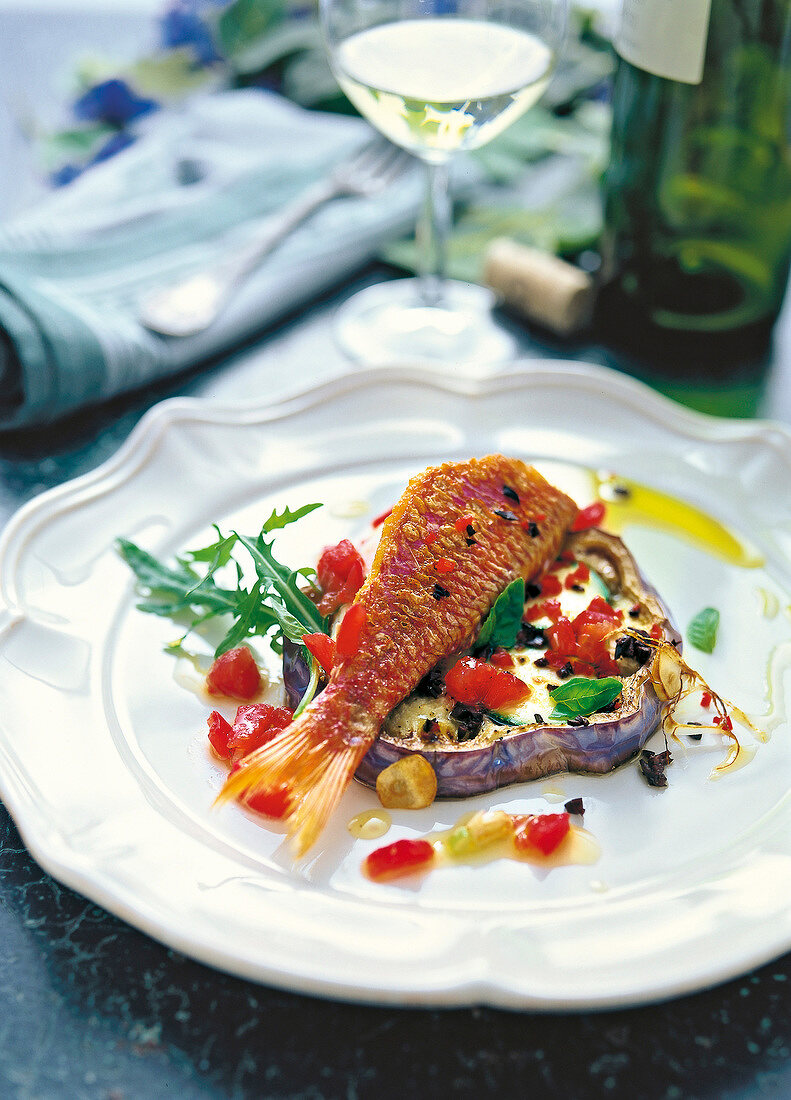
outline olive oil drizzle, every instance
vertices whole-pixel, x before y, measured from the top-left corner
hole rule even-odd
[[[670,495],[629,480],[606,473],[593,473],[596,495],[607,504],[606,528],[620,535],[628,525],[641,525],[670,532],[675,536],[702,548],[724,561],[743,568],[759,568],[765,564],[764,558],[739,535],[697,507]]]

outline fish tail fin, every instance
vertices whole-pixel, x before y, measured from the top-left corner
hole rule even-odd
[[[371,742],[355,738],[350,745],[340,738],[328,741],[321,722],[308,711],[281,732],[271,741],[249,755],[236,770],[229,775],[217,799],[217,803],[224,803],[234,798],[251,796],[286,785],[291,799],[291,809],[286,818],[288,829],[297,857],[303,856],[315,841],[337,804]]]

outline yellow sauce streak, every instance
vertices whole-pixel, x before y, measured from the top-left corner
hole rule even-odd
[[[695,506],[656,490],[620,477],[602,473],[593,475],[596,491],[600,498],[607,503],[606,528],[616,533],[622,533],[626,525],[639,524],[669,532],[704,549],[728,563],[745,568],[757,568],[765,564],[763,557],[735,533]],[[628,496],[615,493],[615,486],[628,490]]]
[[[504,858],[545,868],[578,865],[592,865],[599,859],[601,852],[600,846],[593,835],[584,829],[572,824],[569,832],[554,852],[544,856],[539,850],[518,850],[510,836],[499,838],[481,848],[462,854],[450,851],[448,841],[452,834],[470,821],[474,813],[463,814],[451,828],[427,835],[425,839],[435,848],[435,868],[454,865],[481,866]]]
[[[358,813],[348,823],[347,827],[352,836],[358,839],[377,839],[386,834],[392,823],[391,815],[385,809],[375,809]]]

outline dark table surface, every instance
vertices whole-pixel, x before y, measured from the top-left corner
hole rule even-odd
[[[55,1097],[116,1100],[144,1097],[306,1097],[472,1096],[694,1098],[791,1097],[791,954],[717,988],[655,1006],[576,1015],[546,1015],[477,1008],[438,1010],[363,1006],[320,1000],[260,986],[219,973],[158,944],[46,875],[29,856],[9,815],[0,805],[0,1097],[33,1100]],[[114,452],[149,406],[171,393],[260,401],[294,388],[295,377],[308,383],[349,368],[331,344],[330,317],[336,300],[329,295],[221,363],[167,390],[139,394],[84,413],[53,428],[0,437],[0,525],[26,500],[98,465]],[[758,414],[791,423],[791,308],[785,309],[753,397]],[[577,359],[613,365],[610,354],[590,340],[570,346],[519,330],[526,356]]]

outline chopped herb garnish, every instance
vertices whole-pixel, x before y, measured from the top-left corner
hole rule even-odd
[[[509,486],[505,485],[503,487],[503,495],[514,503],[518,504],[520,503],[520,499],[516,491]]]
[[[570,718],[590,715],[611,704],[621,693],[623,685],[620,679],[613,677],[608,677],[596,680],[583,677],[575,677],[556,687],[553,693],[554,710],[549,717],[554,720],[566,720]]]
[[[720,613],[715,608],[707,607],[700,611],[690,622],[687,629],[687,638],[691,645],[700,650],[707,653],[712,653],[716,644]]]
[[[507,649],[514,646],[521,628],[525,597],[525,586],[522,578],[517,578],[508,585],[498,597],[480,629],[476,643],[476,648],[488,647],[495,648],[501,646]]]

